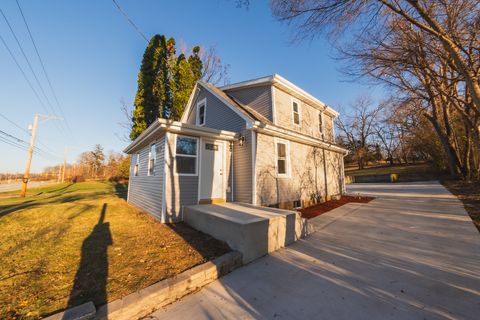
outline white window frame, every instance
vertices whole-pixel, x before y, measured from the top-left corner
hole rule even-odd
[[[290,178],[291,176],[291,164],[290,157],[291,159],[290,152],[290,141],[288,140],[278,138],[274,138],[275,167],[275,171],[278,178]],[[278,143],[285,144],[286,146],[286,155],[285,159],[286,163],[286,173],[279,173],[278,170],[278,148],[277,144],[280,144]]]
[[[291,102],[292,120],[293,125],[299,127],[301,126],[302,120],[301,106],[300,101],[292,97]],[[294,103],[296,103],[298,107],[298,109],[296,113],[298,113],[299,123],[295,123],[295,118]]]
[[[201,126],[205,126],[206,121],[207,107],[207,102],[206,98],[205,98],[196,103],[196,125]],[[203,104],[204,109],[203,122],[204,123],[200,123],[199,117],[200,113],[200,108]]]
[[[185,135],[181,135],[177,134],[175,137],[175,141],[173,150],[174,170],[174,175],[179,176],[198,176],[199,160],[200,156],[199,155],[199,146],[200,142],[198,137],[189,136]],[[196,158],[195,169],[195,173],[178,173],[177,170],[177,152],[176,150],[177,140],[179,137],[182,138],[186,138],[195,139],[196,141],[196,155],[194,155],[178,154],[183,157],[187,157]]]
[[[138,153],[135,154],[136,158],[136,159],[133,172],[134,177],[135,177],[139,176],[140,166],[140,154]]]
[[[156,156],[156,147],[155,143],[154,143],[150,145],[150,149],[148,155],[147,175],[148,176],[155,176],[155,172]],[[152,158],[152,149],[153,151],[153,169],[152,166],[151,162]]]
[[[325,140],[324,133],[325,126],[323,112],[319,111],[319,115],[318,119],[319,123],[318,127],[320,135],[322,140]]]

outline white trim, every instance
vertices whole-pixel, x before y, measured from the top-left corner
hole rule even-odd
[[[268,84],[274,85],[277,84],[285,89],[292,91],[300,97],[307,100],[316,106],[324,110],[329,113],[334,117],[338,117],[339,113],[312,95],[297,86],[281,76],[277,74],[246,81],[241,82],[225,86],[218,88],[221,90],[228,90],[232,89],[263,85]]]
[[[302,118],[301,105],[300,101],[292,96],[290,96],[291,98],[291,104],[290,102],[292,118],[292,123],[295,127],[300,128],[302,124]],[[299,124],[295,123],[295,112],[293,106],[295,102],[297,105],[297,111],[299,119]]]
[[[226,158],[227,160],[226,153],[226,149],[227,145],[226,141],[220,141],[218,142],[223,143],[223,162],[222,167],[223,185],[223,198],[225,202],[227,201],[227,197],[226,192],[228,184],[227,176],[226,171]]]
[[[176,134],[175,137],[173,152],[173,158],[174,164],[173,168],[174,176],[198,176],[199,167],[199,163],[198,159],[199,155],[199,137],[198,137]],[[196,144],[196,155],[194,156],[192,155],[180,154],[180,156],[185,157],[196,158],[196,163],[195,172],[194,174],[188,173],[177,173],[176,166],[177,166],[176,159],[177,154],[176,149],[177,141],[178,137],[183,137],[193,139],[195,139],[197,143]]]
[[[231,164],[230,169],[231,183],[230,187],[231,197],[231,201],[234,202],[234,143],[233,141],[229,141],[229,150],[231,153],[230,162]],[[228,184],[228,179],[227,182]]]
[[[287,129],[276,126],[264,124],[257,121],[252,128],[252,130],[272,136],[281,138],[297,142],[304,144],[318,147],[346,155],[348,151],[345,149],[335,145],[332,143],[322,141],[317,138],[312,137],[304,134]]]
[[[253,121],[242,112],[238,110],[238,108],[230,104],[229,102],[219,95],[214,91],[210,89],[207,85],[203,85],[200,81],[200,85],[217,98],[243,119],[246,121],[247,128],[249,128],[253,125]]]
[[[251,154],[252,158],[252,204],[256,206],[256,198],[257,194],[256,187],[256,149],[257,143],[256,138],[256,132],[252,131],[250,131],[252,136],[252,150]]]
[[[202,174],[201,174],[203,151],[202,144],[203,146],[203,139],[201,136],[199,139],[200,149],[199,147],[198,158],[199,156],[197,163],[198,161],[198,168],[200,168],[198,176],[197,196],[197,204],[200,203],[200,198],[201,184],[201,180]]]
[[[198,87],[197,83],[196,83],[193,89],[186,106],[184,112],[181,117],[180,122],[186,122],[187,119],[190,114],[192,105],[194,98],[197,93],[198,89]]]
[[[155,176],[155,166],[157,162],[156,155],[157,157],[156,148],[156,141],[154,141],[148,146],[150,147],[149,149],[147,163],[147,176]],[[151,166],[152,154],[152,148],[154,149],[153,166],[153,171],[151,174],[150,172],[152,168]]]
[[[290,178],[291,176],[291,166],[290,145],[290,141],[285,139],[277,138],[279,137],[274,137],[274,149],[275,169],[276,177],[279,178]],[[286,155],[285,159],[286,163],[286,172],[287,173],[283,174],[278,173],[278,161],[277,144],[281,143],[279,144],[285,144],[286,148]]]
[[[133,175],[134,177],[138,177],[140,173],[140,153],[138,152],[137,151],[134,155],[136,159],[133,168]]]
[[[198,173],[199,179],[198,177],[197,198],[197,203],[199,203],[201,199],[201,186],[202,172],[202,168],[201,163],[202,165],[203,149],[204,144],[207,141],[213,141],[213,143],[218,143],[222,144],[223,151],[222,160],[222,179],[223,183],[222,190],[222,199],[227,200],[226,194],[227,184],[228,186],[228,181],[226,177],[226,149],[227,145],[226,141],[206,138],[199,138],[200,142],[199,156],[198,167],[199,169]]]
[[[336,141],[335,133],[335,129],[334,118],[331,118],[332,135],[332,140],[334,144]]]
[[[272,75],[244,81],[240,82],[220,87],[218,88],[223,91],[238,88],[253,86],[258,85],[262,85],[273,81],[276,75],[276,74]]]
[[[235,140],[238,138],[239,134],[229,131],[216,129],[205,127],[201,127],[191,124],[159,118],[146,129],[143,133],[122,151],[128,154],[131,154],[140,149],[150,141],[158,137],[158,134],[166,131],[176,133],[187,135],[208,137],[223,140]]]
[[[166,131],[164,138],[164,157],[163,161],[164,165],[163,188],[163,197],[162,206],[161,219],[162,223],[166,222],[167,213],[166,196],[166,187],[167,171],[170,167],[169,166],[168,155],[169,157],[168,151],[169,151],[167,147],[169,137],[169,133],[167,132]],[[169,180],[171,177],[169,174],[168,176]]]
[[[271,89],[271,93],[272,99],[271,97],[272,105],[272,121],[275,125],[277,124],[276,117],[276,99],[275,95],[276,93],[275,88],[272,84]]]
[[[196,103],[196,117],[195,122],[197,126],[205,126],[206,122],[207,108],[207,99],[205,98]],[[200,108],[203,104],[204,108],[203,121],[203,123],[200,123],[199,118],[200,112]]]

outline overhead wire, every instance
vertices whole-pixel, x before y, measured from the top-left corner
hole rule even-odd
[[[35,71],[32,66],[30,61],[25,52],[22,45],[19,40],[11,24],[5,14],[3,10],[0,7],[0,14],[1,14],[18,46],[36,82],[48,105],[50,110],[45,110],[48,112],[46,113],[51,113],[53,115],[57,115],[42,85],[41,84],[39,79]],[[64,128],[60,126],[59,126],[57,122],[55,122],[56,127],[61,131],[65,131],[63,132],[66,133]],[[6,44],[5,40],[2,41]]]
[[[74,136],[70,126],[68,120],[65,115],[64,111],[58,99],[58,97],[51,82],[50,78],[47,72],[42,58],[40,54],[32,33],[28,23],[22,9],[18,0],[15,0],[30,38],[41,66],[51,92],[53,96],[61,116],[64,118],[66,126],[69,131],[70,135],[74,138]]]

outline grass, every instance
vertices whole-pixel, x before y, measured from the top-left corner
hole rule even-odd
[[[97,306],[124,296],[161,280],[175,275],[224,253],[229,250],[226,245],[183,224],[167,225],[161,223],[125,203],[126,185],[97,182],[85,182],[74,184],[62,184],[30,190],[26,198],[17,197],[18,192],[0,193],[0,228],[2,235],[0,246],[0,319],[35,319],[92,300]]]
[[[394,173],[399,174],[399,178],[402,179],[402,177],[407,178],[430,179],[438,179],[444,176],[444,173],[434,168],[428,163],[419,163],[417,164],[404,164],[398,165],[378,164],[369,166],[361,170],[359,170],[357,166],[349,167],[345,167],[345,174],[349,176],[379,175],[384,174],[390,174]]]
[[[477,228],[480,233],[480,182],[468,182],[456,180],[448,180],[446,181],[442,181],[442,183],[450,192],[458,197],[463,203],[466,210],[469,214],[473,222]]]

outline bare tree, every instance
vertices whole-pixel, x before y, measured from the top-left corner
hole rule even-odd
[[[479,54],[480,40],[480,2],[474,0],[426,1],[402,0],[378,0],[372,1],[350,0],[326,0],[322,1],[306,0],[273,1],[273,12],[281,19],[297,25],[304,36],[314,36],[320,31],[326,31],[332,36],[338,36],[347,29],[354,32],[344,43],[336,42],[342,56],[350,62],[347,73],[353,76],[367,76],[396,90],[395,95],[400,105],[408,105],[415,115],[425,117],[430,123],[438,136],[448,161],[451,175],[467,179],[480,177],[480,165],[477,157],[480,152],[480,58]]]
[[[231,65],[222,63],[221,58],[217,55],[215,46],[212,46],[203,50],[202,47],[201,57],[203,64],[203,71],[202,80],[206,82],[210,83],[214,85],[224,85],[228,84],[230,80],[228,71]]]
[[[370,140],[371,136],[375,134],[375,125],[379,118],[379,114],[383,107],[382,105],[374,106],[372,98],[368,96],[360,96],[350,106],[352,111],[347,115],[340,117],[337,122],[337,126],[343,139],[347,142],[347,146],[354,155],[357,161],[359,169],[363,169],[366,163],[366,159],[369,148]]]

